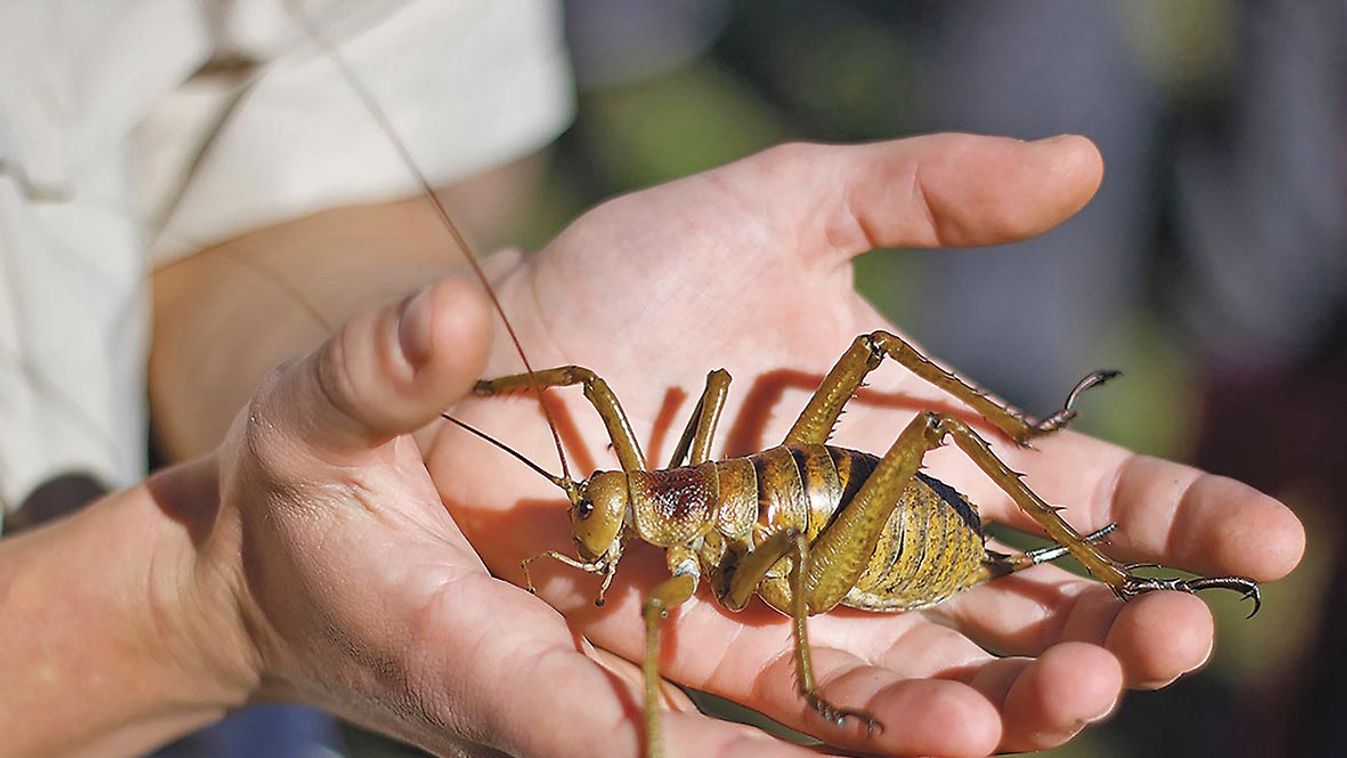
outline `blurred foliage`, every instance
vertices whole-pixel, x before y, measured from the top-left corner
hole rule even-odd
[[[1120,17],[1129,34],[1137,58],[1153,78],[1160,82],[1177,98],[1201,98],[1218,97],[1226,89],[1235,49],[1233,16],[1228,0],[1186,0],[1177,4],[1166,0],[1143,0],[1119,5]]]

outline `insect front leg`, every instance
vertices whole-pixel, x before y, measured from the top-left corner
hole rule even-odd
[[[580,366],[570,365],[526,374],[519,374],[476,382],[473,391],[476,396],[490,396],[516,393],[531,390],[536,387],[540,390],[551,387],[582,385],[584,394],[603,420],[623,471],[637,471],[646,469],[645,459],[630,423],[616,396],[606,382],[591,370]]]
[[[1062,408],[1042,419],[1037,418],[990,398],[985,391],[966,382],[936,365],[903,339],[886,331],[880,330],[858,337],[825,378],[788,434],[783,444],[822,444],[827,441],[844,406],[861,386],[863,379],[887,357],[896,361],[919,377],[968,405],[1018,443],[1027,445],[1031,438],[1053,432],[1065,427],[1075,416],[1074,403],[1081,393],[1118,375],[1118,371],[1104,370],[1093,372],[1085,377],[1072,389]]]
[[[670,459],[669,468],[679,467],[686,461],[692,465],[698,465],[709,460],[710,446],[728,393],[731,377],[729,373],[723,369],[717,369],[708,374],[705,388]]]
[[[542,553],[534,555],[521,561],[520,565],[524,576],[526,591],[536,594],[536,590],[533,582],[530,567],[533,562],[542,558],[550,558],[572,568],[590,573],[601,573],[605,575],[597,595],[595,603],[598,607],[603,605],[606,592],[612,583],[617,565],[617,561],[606,555],[598,561],[588,562],[575,559],[555,550],[549,550]]]
[[[699,579],[699,566],[696,554],[689,547],[677,546],[668,550],[666,554],[668,565],[673,576],[660,584],[644,601],[642,615],[645,627],[646,643],[643,665],[644,693],[645,753],[648,758],[658,758],[663,755],[660,728],[659,688],[660,680],[659,669],[661,626],[671,610],[684,603],[694,595]]]

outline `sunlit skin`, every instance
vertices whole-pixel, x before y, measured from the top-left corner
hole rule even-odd
[[[582,364],[602,375],[617,392],[644,445],[671,387],[694,397],[707,370],[723,366],[735,377],[722,428],[732,427],[756,378],[782,368],[822,375],[856,334],[890,325],[852,289],[850,260],[873,247],[938,247],[994,244],[1035,236],[1083,207],[1101,181],[1101,157],[1087,140],[1072,137],[1042,142],[943,135],[852,147],[785,146],[717,170],[611,201],[580,218],[534,259],[500,256],[490,262],[500,296],[535,366]],[[702,597],[678,611],[670,622],[662,671],[674,680],[738,700],[794,727],[851,749],[898,753],[974,754],[1053,747],[1114,708],[1123,688],[1156,688],[1205,663],[1213,647],[1213,619],[1203,599],[1175,593],[1156,593],[1122,604],[1104,586],[1046,566],[971,591],[931,611],[886,616],[844,611],[811,620],[814,666],[829,699],[874,713],[888,728],[869,737],[854,724],[840,730],[820,722],[796,693],[792,680],[788,619],[757,604],[735,616]],[[1125,561],[1153,561],[1206,574],[1238,574],[1269,582],[1292,570],[1303,550],[1303,529],[1283,505],[1237,482],[1150,458],[1068,431],[1020,449],[988,432],[999,455],[1083,531],[1118,522],[1108,553]],[[444,424],[423,439],[431,471],[458,524],[494,573],[519,580],[519,559],[551,548],[575,555],[562,493],[498,451]],[[642,655],[641,598],[667,573],[655,550],[629,547],[604,609],[592,607],[599,578],[549,563],[534,563],[540,594],[597,644],[633,661]],[[948,400],[894,366],[873,374],[870,387],[911,400],[907,410],[852,407],[835,438],[839,444],[882,453],[917,407],[948,407]],[[556,471],[556,457],[536,405],[523,398],[466,402],[457,412]],[[932,473],[968,494],[988,520],[1032,530],[1032,523],[968,461],[946,448],[927,458]],[[615,469],[598,418],[574,391],[565,401],[597,465]],[[808,394],[785,392],[761,434],[763,447],[778,442]],[[515,373],[520,367],[506,340],[496,339],[486,376]],[[630,709],[613,708],[611,719],[636,722]],[[958,293],[941,293],[942,307],[957,307]],[[1082,405],[1109,402],[1101,389]]]
[[[513,755],[636,756],[641,752],[641,598],[667,574],[658,551],[634,544],[624,555],[605,609],[592,606],[601,578],[543,560],[534,564],[541,598],[493,575],[521,582],[520,560],[551,548],[575,556],[566,497],[502,452],[436,419],[482,378],[519,370],[476,285],[452,277],[427,288],[445,240],[420,201],[330,211],[246,236],[218,255],[198,255],[158,274],[152,398],[170,452],[200,457],[43,528],[0,542],[0,611],[31,623],[0,625],[0,647],[35,666],[0,667],[0,732],[18,755],[139,753],[251,701],[302,701],[446,755],[482,742]],[[887,325],[851,288],[850,258],[871,246],[984,244],[1033,236],[1078,211],[1100,183],[1100,156],[1080,137],[1044,143],[948,135],[848,147],[790,146],[607,204],[578,220],[537,258],[497,255],[486,264],[536,366],[586,364],[613,383],[651,460],[664,460],[674,441],[648,438],[672,387],[693,396],[712,367],[734,374],[719,438],[737,455],[776,443],[804,404],[808,386],[774,397],[762,430],[739,424],[756,384],[785,370],[818,378],[856,335]],[[1113,708],[1123,687],[1157,687],[1203,664],[1213,647],[1213,619],[1203,599],[1164,591],[1122,605],[1104,586],[1044,566],[974,589],[928,612],[885,615],[842,610],[811,619],[813,662],[825,697],[879,718],[882,734],[824,724],[794,689],[789,619],[756,603],[734,615],[701,594],[666,622],[664,675],[724,695],[847,749],[895,754],[973,755],[1056,745]],[[1304,530],[1284,506],[1240,484],[1063,431],[1024,451],[982,429],[1010,465],[1083,532],[1117,521],[1108,550],[1117,558],[1270,581],[1293,569],[1304,548]],[[754,730],[699,715],[670,688],[662,738],[668,756],[817,755]],[[872,375],[872,390],[906,397],[899,411],[858,402],[841,421],[837,444],[883,452],[915,411],[945,400],[892,365]],[[253,272],[224,260],[235,247],[302,281],[337,286],[318,313],[358,313],[316,350],[291,358],[257,385],[255,372],[312,345],[318,328],[288,290],[260,288]],[[453,412],[509,441],[555,473],[557,464],[536,405],[521,397],[464,401]],[[1030,522],[956,450],[930,456],[931,472],[969,495],[986,519],[1026,528]],[[586,447],[573,460],[613,469],[601,424],[574,390],[564,399]],[[371,308],[363,298],[419,288],[422,294]],[[1272,597],[1254,623],[1277,623]],[[1102,388],[1080,406],[1109,402]]]

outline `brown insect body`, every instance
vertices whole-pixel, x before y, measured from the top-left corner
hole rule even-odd
[[[880,460],[870,453],[824,445],[780,446],[748,456],[662,470],[614,474],[625,477],[628,483],[627,536],[665,549],[689,544],[718,599],[725,599],[736,566],[774,533],[795,529],[812,542],[856,494]],[[930,607],[997,574],[999,554],[986,552],[977,507],[945,483],[921,473],[906,486],[883,529],[878,533],[859,581],[841,600],[842,605],[873,611],[902,611]],[[784,614],[792,613],[788,576],[793,558],[786,556],[769,573],[757,591],[764,601]],[[809,607],[810,615],[831,611],[831,607]]]
[[[1070,554],[1123,598],[1163,589],[1191,592],[1215,587],[1238,591],[1258,602],[1258,585],[1243,577],[1145,578],[1102,553],[1095,543],[1116,528],[1111,524],[1086,536],[1078,532],[992,453],[989,443],[958,417],[930,412],[917,414],[882,457],[826,444],[844,408],[868,374],[889,358],[963,402],[1018,444],[1060,430],[1076,415],[1073,406],[1080,393],[1113,377],[1118,372],[1094,371],[1074,387],[1062,409],[1040,420],[991,399],[984,392],[933,364],[895,334],[879,331],[857,337],[816,390],[781,445],[744,457],[710,461],[709,451],[731,378],[724,370],[713,371],[666,469],[650,469],[617,397],[599,375],[580,366],[565,366],[477,382],[478,396],[511,394],[531,389],[579,385],[605,425],[622,470],[597,472],[579,484],[524,462],[567,492],[577,558],[549,550],[521,562],[528,588],[530,563],[545,556],[577,569],[605,575],[596,602],[601,605],[627,541],[636,539],[664,549],[670,577],[647,595],[642,609],[646,628],[645,679],[647,755],[659,755],[658,672],[660,625],[670,610],[691,599],[705,577],[721,606],[741,611],[755,595],[792,618],[797,682],[802,696],[825,720],[840,725],[850,716],[873,730],[880,723],[866,712],[833,706],[818,693],[810,660],[806,618],[843,605],[879,612],[927,608],[977,584]],[[987,550],[976,507],[951,487],[919,471],[924,455],[949,439],[1045,531],[1055,545],[1016,555]],[[506,449],[500,442],[455,422]]]

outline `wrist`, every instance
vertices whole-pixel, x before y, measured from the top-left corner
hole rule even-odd
[[[16,665],[0,665],[0,734],[5,734],[5,754],[24,755],[138,753],[223,716],[229,708],[245,702],[256,688],[257,670],[226,587],[197,551],[210,543],[199,517],[214,500],[208,460],[105,497],[71,516],[0,542],[0,617],[20,622],[0,625],[0,659]]]
[[[261,658],[249,634],[237,591],[243,570],[236,525],[221,515],[216,456],[211,456],[159,472],[142,484],[150,507],[146,515],[151,544],[145,547],[153,558],[145,567],[146,602],[140,606],[141,639],[159,640],[171,694],[182,707],[229,708],[240,706],[256,695],[262,676]]]

